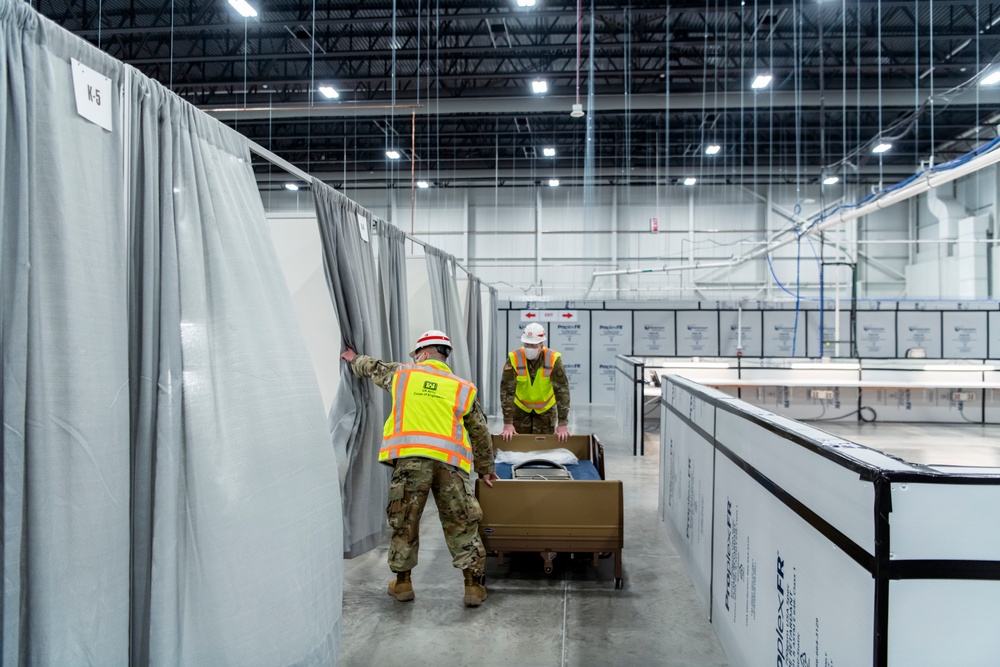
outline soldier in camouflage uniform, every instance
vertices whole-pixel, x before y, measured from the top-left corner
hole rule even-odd
[[[411,453],[401,453],[398,458],[388,454],[388,436],[380,455],[380,460],[393,466],[386,512],[392,535],[388,556],[389,568],[398,575],[389,585],[388,592],[400,602],[415,599],[409,572],[418,562],[419,522],[429,493],[433,492],[445,537],[455,567],[463,570],[466,579],[464,601],[467,606],[478,606],[488,596],[482,581],[485,562],[485,550],[477,531],[482,514],[467,472],[457,465]],[[410,356],[417,360],[418,366],[386,362],[348,350],[341,356],[349,362],[354,376],[371,378],[380,388],[394,392],[393,380],[401,370],[427,368],[432,380],[438,377],[452,378],[471,387],[451,374],[444,362],[451,350],[449,339],[441,332],[431,331],[422,335]],[[467,434],[466,447],[471,446],[476,471],[489,487],[495,478],[492,445],[486,418],[477,400],[473,400],[461,420]],[[407,411],[420,411],[420,402],[431,400],[418,392],[406,398]],[[407,391],[407,383],[397,384],[391,420],[403,409],[398,403],[400,394]],[[453,391],[450,410],[457,414],[461,408]],[[387,437],[391,428],[387,421]]]
[[[568,418],[570,403],[570,388],[561,356],[545,347],[546,338],[544,328],[535,322],[525,327],[522,337],[523,347],[510,353],[504,367],[501,381],[500,394],[504,423],[502,438],[508,442],[514,434],[557,434],[561,443],[569,437]],[[547,356],[553,358],[549,378],[556,403],[545,410],[526,410],[515,404],[515,398],[524,405],[529,397],[523,393],[527,385],[539,382],[539,372],[545,364]],[[528,375],[519,383],[516,363],[525,363]],[[537,356],[531,359],[532,350]]]

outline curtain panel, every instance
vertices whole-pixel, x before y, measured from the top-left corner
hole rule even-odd
[[[367,379],[355,378],[347,363],[343,363],[338,391],[329,414],[330,438],[339,463],[344,510],[344,555],[349,558],[363,554],[380,544],[389,534],[384,512],[387,500],[390,469],[377,461],[385,413],[384,392]],[[318,179],[312,183],[323,250],[324,264],[328,285],[340,325],[344,344],[359,353],[382,359],[386,359],[384,322],[376,276],[375,261],[371,243],[371,217],[368,212]]]
[[[336,461],[330,449],[318,385],[271,238],[250,162],[248,140],[146,78],[136,74],[132,88],[131,221],[131,389],[133,448],[132,664],[320,664],[335,658],[339,644],[342,580],[341,502]]]
[[[453,372],[461,378],[471,379],[472,375],[468,346],[464,336],[465,326],[457,284],[456,275],[457,268],[454,256],[431,246],[425,246],[424,250],[428,271],[434,327],[445,332],[452,339],[453,351],[448,363]]]
[[[381,219],[375,219],[375,228],[379,241],[378,251],[379,283],[387,326],[389,346],[387,350],[387,357],[395,361],[405,361],[413,341],[407,340],[409,328],[405,258],[405,234],[394,225]]]
[[[122,140],[118,94],[106,95],[102,101],[113,123],[111,132],[77,114],[72,59],[110,79],[105,90],[117,92],[125,77],[125,67],[36,14],[27,3],[4,0],[0,1],[0,291],[0,340],[4,369],[0,385],[3,494],[2,507],[2,630],[0,665],[123,665],[128,663],[129,601],[129,407],[128,310]]]
[[[247,141],[139,74],[40,17],[24,2],[0,0],[0,155],[0,315],[2,442],[2,588],[0,665],[246,664],[279,665],[331,664],[338,654],[342,584],[341,510],[335,458],[330,449],[319,392],[269,235],[250,165]],[[72,58],[108,80],[100,105],[111,105],[109,130],[78,114]]]
[[[470,363],[470,380],[478,387],[481,404],[489,388],[484,385],[487,379],[484,369],[484,341],[482,299],[482,282],[474,276],[470,275],[467,282],[464,313],[465,317],[465,324],[464,331]]]

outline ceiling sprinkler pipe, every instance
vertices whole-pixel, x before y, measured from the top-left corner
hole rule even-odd
[[[801,236],[809,236],[819,232],[864,216],[921,194],[933,188],[955,180],[963,176],[1000,162],[1000,149],[994,149],[953,168],[937,173],[929,173],[905,187],[899,189],[858,208],[842,211],[829,219],[804,231]],[[639,273],[655,273],[719,267],[734,267],[759,257],[798,240],[801,237],[797,234],[778,242],[773,242],[759,249],[727,262],[697,263],[679,266],[665,266],[659,269],[635,269],[612,271],[594,272],[593,276],[617,275]]]

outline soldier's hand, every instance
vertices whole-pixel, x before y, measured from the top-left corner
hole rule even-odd
[[[558,442],[566,442],[570,434],[566,425],[558,425],[555,432],[557,436]]]
[[[513,424],[504,424],[502,434],[502,439],[506,442],[511,442],[512,436],[517,434],[514,428]]]
[[[357,355],[355,351],[351,348],[347,348],[345,352],[342,353],[341,358],[349,363],[353,361]]]
[[[492,481],[500,479],[496,473],[489,473],[487,474],[480,474],[480,479],[484,481],[487,486],[492,487],[493,485]]]

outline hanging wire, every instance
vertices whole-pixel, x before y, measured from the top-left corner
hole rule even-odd
[[[928,99],[933,104],[934,92],[934,0],[929,0],[929,58],[928,62],[929,82],[930,89]],[[934,166],[936,149],[935,136],[935,112],[932,105],[930,112],[930,165]],[[881,128],[881,114],[880,116],[880,130]],[[881,73],[881,67],[879,71]]]
[[[308,104],[309,108],[313,108],[315,101],[314,94],[316,89],[315,80],[316,26],[316,0],[312,0],[311,15],[311,30],[310,35],[311,39],[310,50],[310,84],[308,98]],[[306,168],[306,172],[311,172],[311,161],[312,149],[311,137],[312,113],[307,118]]]
[[[878,122],[879,134],[882,135],[883,120],[882,81],[882,23],[881,0],[877,0],[877,36],[876,40],[877,46],[877,66],[878,88]],[[884,183],[883,178],[884,153],[878,152],[879,176],[879,189],[882,189]],[[931,0],[931,6],[933,9],[933,0]],[[933,77],[933,70],[930,75]]]

